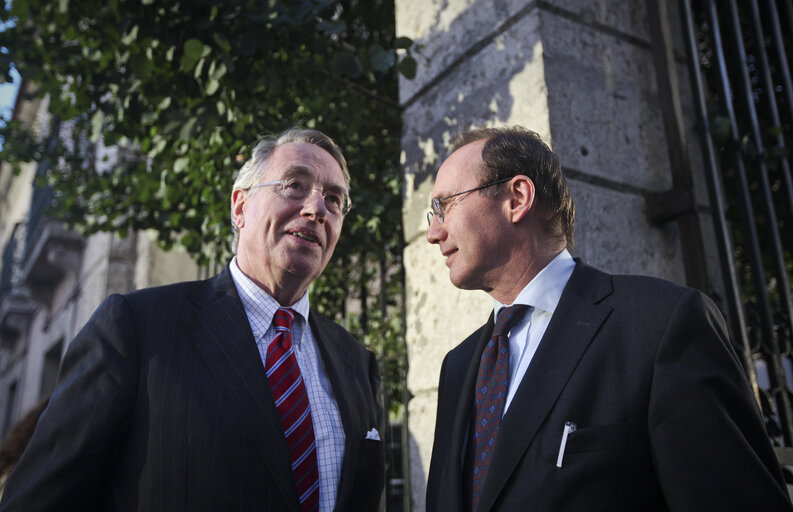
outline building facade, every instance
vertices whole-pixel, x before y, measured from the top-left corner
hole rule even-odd
[[[61,358],[70,342],[104,298],[113,293],[124,293],[138,288],[198,278],[198,268],[185,252],[176,250],[165,253],[147,233],[133,233],[122,239],[111,233],[99,233],[86,238],[68,229],[45,213],[52,198],[52,190],[35,179],[45,171],[41,162],[23,165],[20,173],[15,175],[7,163],[0,166],[0,247],[2,254],[0,265],[0,437],[4,437],[10,428],[30,409],[50,394],[56,383]],[[36,101],[17,100],[13,116],[35,126],[50,122],[46,113],[47,97]],[[24,82],[21,87],[32,87]]]

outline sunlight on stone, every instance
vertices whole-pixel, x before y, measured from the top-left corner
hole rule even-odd
[[[435,163],[438,159],[438,155],[434,147],[434,140],[430,138],[424,141],[419,140],[418,145],[423,150],[424,154],[424,158],[422,162],[425,165],[431,165]]]

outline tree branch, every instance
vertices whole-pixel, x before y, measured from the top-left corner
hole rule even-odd
[[[320,70],[320,73],[327,78],[343,84],[349,88],[353,89],[370,98],[389,106],[397,109],[401,112],[403,108],[398,101],[395,101],[390,98],[380,95],[369,90],[363,86],[357,83],[345,78],[331,74],[324,70]]]

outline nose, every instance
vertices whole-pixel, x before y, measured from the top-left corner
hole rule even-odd
[[[444,223],[440,222],[440,220],[437,216],[433,216],[428,229],[426,237],[428,243],[433,244],[438,244],[442,241],[446,239],[447,235]]]
[[[329,212],[325,203],[322,188],[313,188],[308,197],[304,200],[301,212],[303,215],[316,218],[320,222],[324,222]]]

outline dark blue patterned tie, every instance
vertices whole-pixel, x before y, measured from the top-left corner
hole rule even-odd
[[[519,304],[503,308],[499,313],[492,335],[482,354],[475,390],[474,407],[476,415],[474,433],[475,454],[472,479],[472,510],[477,511],[483,487],[488,471],[496,440],[506,398],[509,373],[509,347],[508,334],[510,330],[523,316],[529,306]]]

